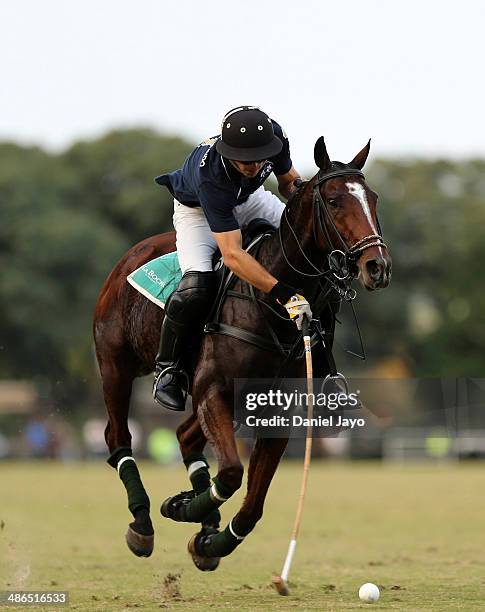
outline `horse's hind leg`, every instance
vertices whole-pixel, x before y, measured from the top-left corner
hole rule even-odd
[[[103,358],[99,350],[97,354],[103,383],[103,390],[108,416],[108,422],[105,432],[105,437],[110,453],[108,463],[118,471],[119,475],[125,486],[128,497],[128,506],[135,519],[129,526],[126,536],[127,545],[135,555],[149,557],[153,551],[154,539],[154,532],[149,513],[150,503],[148,496],[143,486],[137,466],[132,455],[131,442],[131,435],[128,428],[128,415],[132,384],[135,377],[133,361],[125,354],[118,354],[115,359],[112,354],[107,358]]]

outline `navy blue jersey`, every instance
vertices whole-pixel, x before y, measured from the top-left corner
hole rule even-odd
[[[156,177],[155,181],[159,184],[167,187],[175,199],[184,204],[191,207],[202,206],[210,228],[214,232],[224,232],[238,229],[239,225],[233,214],[233,208],[245,202],[251,194],[258,189],[272,172],[276,175],[286,174],[292,166],[288,138],[279,124],[272,120],[274,132],[283,142],[282,152],[267,160],[257,175],[253,178],[244,177],[231,163],[217,152],[215,145],[220,136],[216,136],[203,142],[195,148],[185,161],[182,168],[173,172]]]

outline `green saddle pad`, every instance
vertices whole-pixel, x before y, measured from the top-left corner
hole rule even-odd
[[[182,273],[180,268],[176,251],[149,261],[133,272],[127,277],[127,281],[137,290],[150,300],[160,307],[164,308],[165,304],[169,297],[177,287],[182,277]]]

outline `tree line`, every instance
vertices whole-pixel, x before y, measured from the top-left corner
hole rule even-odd
[[[129,246],[150,235],[171,229],[172,204],[169,192],[154,185],[153,176],[180,167],[193,144],[175,136],[162,135],[146,128],[113,131],[96,140],[79,142],[59,154],[7,142],[0,145],[0,378],[24,379],[33,378],[53,390],[60,382],[74,392],[69,396],[81,399],[98,383],[93,353],[91,319],[96,297],[107,274]],[[485,311],[482,264],[485,259],[485,161],[377,159],[368,163],[367,181],[380,196],[378,210],[385,237],[391,249],[394,265],[393,281],[388,289],[376,295],[359,291],[357,307],[371,366],[394,357],[404,363],[409,374],[419,376],[480,376],[485,368],[485,328],[480,315]],[[340,342],[350,345],[356,341],[350,321],[340,331]],[[359,364],[349,366],[358,372]]]

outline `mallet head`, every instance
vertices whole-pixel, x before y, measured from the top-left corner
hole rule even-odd
[[[289,595],[289,590],[287,582],[279,575],[274,574],[272,577],[272,583],[277,591],[280,595],[285,596]]]

